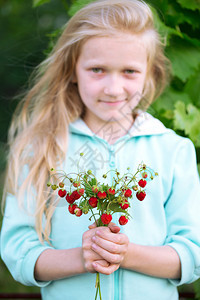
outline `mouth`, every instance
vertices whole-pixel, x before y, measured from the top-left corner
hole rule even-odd
[[[109,101],[99,100],[99,102],[104,103],[108,105],[118,105],[126,101],[126,99],[121,100]]]

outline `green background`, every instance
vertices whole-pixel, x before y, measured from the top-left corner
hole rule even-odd
[[[4,174],[5,172],[7,145],[6,147],[7,132],[13,112],[20,98],[19,94],[25,91],[28,86],[29,77],[34,68],[45,58],[46,54],[51,48],[61,27],[65,24],[69,17],[71,15],[84,4],[93,1],[87,0],[68,0],[0,0],[0,34],[1,38],[0,49],[0,82],[1,86],[0,93],[0,195],[2,194]],[[166,55],[171,60],[172,66],[172,79],[170,85],[163,94],[152,106],[148,111],[159,119],[167,126],[171,128],[181,135],[189,137],[194,143],[196,149],[199,171],[200,169],[200,91],[199,93],[200,82],[200,0],[149,0],[148,3],[152,6],[155,16],[157,28],[166,41]],[[26,287],[14,281],[1,259],[0,262],[0,292],[39,292],[39,289],[32,287]],[[192,291],[194,290],[196,294],[196,299],[200,299],[200,282],[198,281],[194,284],[182,286],[180,290]]]

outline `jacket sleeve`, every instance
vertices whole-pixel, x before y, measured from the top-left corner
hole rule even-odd
[[[171,193],[165,205],[166,219],[167,220],[168,234],[165,243],[174,248],[180,257],[181,265],[181,280],[170,280],[173,285],[179,285],[192,282],[198,279],[200,275],[200,186],[199,177],[197,169],[196,156],[194,147],[191,141],[185,138],[181,143],[175,156],[175,160],[173,174],[174,173]]]
[[[51,248],[48,243],[41,244],[39,240],[36,232],[34,226],[34,217],[30,215],[18,206],[16,198],[12,195],[9,194],[7,197],[5,210],[1,232],[1,255],[3,260],[7,266],[12,275],[15,280],[20,282],[25,285],[34,285],[40,287],[46,286],[50,282],[39,282],[35,280],[34,275],[34,269],[37,259],[42,252],[47,249]]]

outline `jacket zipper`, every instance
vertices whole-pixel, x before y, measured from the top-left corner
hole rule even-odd
[[[114,272],[114,300],[119,300],[119,268],[118,270]]]

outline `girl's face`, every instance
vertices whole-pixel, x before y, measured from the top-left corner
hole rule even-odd
[[[92,124],[96,124],[103,125],[107,122],[119,122],[123,127],[129,120],[130,127],[133,122],[132,111],[137,105],[142,95],[147,69],[147,55],[146,50],[141,41],[141,36],[125,33],[120,33],[117,35],[106,37],[93,37],[86,41],[82,47],[76,66],[76,71],[75,82],[77,82],[80,96],[85,106],[85,111],[84,120],[92,130]]]

